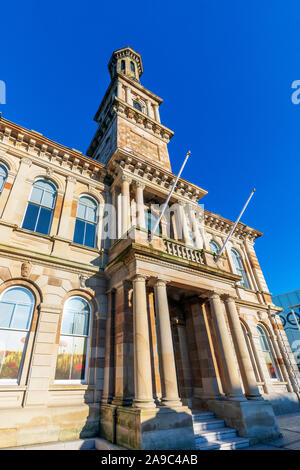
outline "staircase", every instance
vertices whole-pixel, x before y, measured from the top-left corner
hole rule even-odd
[[[239,438],[235,429],[228,427],[222,419],[218,419],[213,412],[199,411],[195,411],[193,414],[193,425],[197,450],[232,450],[244,448],[249,446],[249,439],[240,437]]]

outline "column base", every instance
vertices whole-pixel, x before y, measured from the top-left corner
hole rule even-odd
[[[154,400],[150,400],[134,399],[132,403],[132,408],[145,409],[151,409],[156,408],[156,403],[155,405]]]
[[[267,440],[276,438],[281,436],[277,423],[273,408],[271,404],[264,400],[239,401],[227,400],[209,400],[206,405],[209,410],[215,412],[218,417],[224,419],[227,425],[236,429],[241,437],[248,437],[251,445]]]
[[[145,409],[118,407],[116,411],[115,421],[116,437],[116,443],[121,446],[135,450],[143,449],[148,450],[156,450],[195,449],[195,443],[191,411],[181,405],[179,409],[171,409],[166,407],[150,409]]]
[[[183,407],[181,399],[180,400],[178,396],[177,398],[171,399],[166,398],[161,400],[159,404],[161,407],[178,408]]]

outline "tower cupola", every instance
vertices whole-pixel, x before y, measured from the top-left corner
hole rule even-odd
[[[143,72],[143,67],[141,57],[136,51],[129,47],[125,47],[118,50],[114,51],[108,65],[108,67],[111,78],[115,76],[116,72],[123,74],[129,78],[135,81],[140,82],[140,78]]]

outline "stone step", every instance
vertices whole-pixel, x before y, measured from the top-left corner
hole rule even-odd
[[[215,430],[210,430],[202,431],[202,432],[195,435],[196,443],[217,441],[225,439],[229,439],[237,437],[237,432],[235,429],[227,427],[223,427]]]
[[[196,443],[196,449],[199,450],[234,450],[238,449],[247,448],[249,445],[249,439],[245,438],[237,437],[228,439],[221,440],[217,440],[209,442],[203,442],[197,443],[197,440]]]
[[[215,414],[212,412],[198,412],[194,413],[193,411],[192,415],[194,423],[195,422],[201,421],[207,419],[215,418]]]
[[[226,427],[224,420],[220,419],[212,418],[208,419],[206,419],[197,421],[193,423],[194,433],[197,434],[201,434],[201,431],[210,430],[215,430],[219,428],[223,428]]]

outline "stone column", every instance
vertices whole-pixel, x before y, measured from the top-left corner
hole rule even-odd
[[[184,243],[190,245],[191,243],[188,230],[186,217],[184,209],[184,203],[181,201],[179,201],[179,212],[180,216],[179,219],[182,226],[180,227],[179,234],[182,234],[182,236]]]
[[[143,192],[145,188],[145,184],[142,183],[137,181],[136,184],[136,210],[137,208],[136,221],[137,225],[142,228],[146,228],[145,219],[144,201]]]
[[[130,187],[131,179],[129,178],[125,175],[123,175],[121,179],[122,183],[122,233],[121,235],[127,234],[126,233],[129,228],[130,224]]]
[[[117,97],[121,99],[123,99],[122,96],[122,84],[119,80],[117,83]]]
[[[182,406],[181,400],[179,399],[175,361],[171,327],[167,296],[166,281],[158,279],[154,285],[157,322],[158,335],[160,358],[161,372],[162,394],[161,405],[171,407],[178,406]]]
[[[111,403],[113,398],[114,386],[114,312],[114,291],[112,290],[107,292],[108,302],[108,307],[106,325],[106,329],[105,336],[106,334],[105,355],[104,384],[103,389],[102,399],[102,403]]]
[[[148,100],[146,101],[147,111],[147,115],[152,118],[153,117],[151,111],[151,105],[150,100]]]
[[[131,107],[132,105],[131,89],[130,86],[126,86],[126,101]]]
[[[192,229],[195,236],[195,244],[196,248],[201,248],[201,239],[199,231],[199,229],[195,214],[195,211],[192,205],[189,206],[191,220],[192,224]]]
[[[152,384],[151,365],[148,316],[147,307],[146,292],[145,277],[137,273],[133,280],[133,322],[134,344],[134,376],[135,394],[133,404],[134,407],[141,408],[154,408],[154,404]]]
[[[262,398],[258,388],[255,376],[250,358],[248,349],[244,335],[234,299],[231,295],[225,295],[224,297],[226,308],[227,306],[228,317],[231,333],[238,361],[243,383],[246,397],[250,400],[261,400]]]
[[[111,198],[112,202],[111,213],[111,233],[110,235],[111,239],[111,243],[112,245],[117,238],[118,238],[117,231],[117,217],[118,219],[117,210],[117,196],[115,188],[112,188],[111,191]]]
[[[76,183],[76,179],[72,176],[68,176],[66,186],[64,197],[63,205],[61,213],[60,222],[58,232],[58,236],[64,238],[73,240],[74,230],[74,223],[71,223],[71,216],[73,199],[74,189]]]
[[[159,109],[157,104],[155,104],[154,106],[153,104],[154,110],[154,117],[156,121],[160,123]]]
[[[215,329],[218,341],[218,345],[220,356],[220,362],[222,365],[226,382],[226,395],[229,400],[241,401],[245,400],[242,390],[239,376],[236,362],[225,319],[225,306],[221,303],[220,295],[216,292],[212,292],[209,299],[212,311]]]

